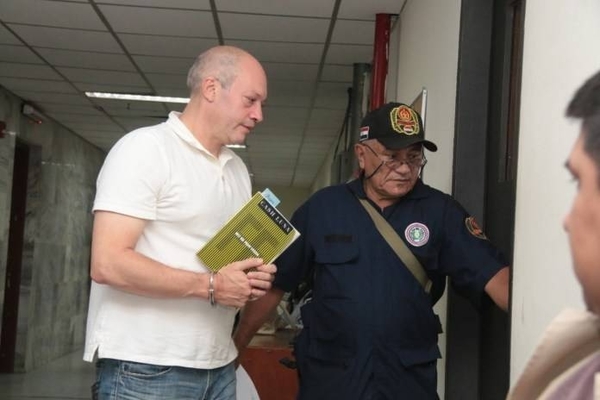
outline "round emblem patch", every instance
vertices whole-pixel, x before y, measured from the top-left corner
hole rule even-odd
[[[397,132],[401,134],[408,135],[417,135],[420,131],[420,127],[417,114],[413,109],[408,107],[405,105],[399,105],[401,106],[392,109],[390,113],[391,125],[393,129]]]
[[[479,226],[474,217],[469,217],[465,219],[465,224],[468,231],[474,236],[481,239],[487,239],[487,237]]]
[[[428,242],[430,234],[429,230],[426,225],[416,222],[411,224],[406,228],[405,233],[405,237],[409,243],[416,247],[419,247],[424,245]]]

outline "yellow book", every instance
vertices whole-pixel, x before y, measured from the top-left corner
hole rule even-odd
[[[262,258],[265,264],[272,263],[300,234],[292,225],[261,192],[257,192],[220,230],[216,235],[212,238],[197,252],[197,256],[207,268],[215,272],[230,263],[250,258]]]

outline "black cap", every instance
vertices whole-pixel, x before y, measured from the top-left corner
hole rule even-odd
[[[437,151],[437,146],[432,142],[425,139],[423,125],[420,115],[412,108],[405,104],[390,102],[368,113],[362,120],[360,131],[359,142],[371,139],[375,139],[388,149],[392,150],[405,148],[414,144],[420,143],[428,150],[433,152]]]

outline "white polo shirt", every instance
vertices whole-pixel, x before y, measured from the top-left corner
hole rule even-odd
[[[93,209],[111,211],[147,220],[147,224],[136,246],[136,251],[172,267],[201,272],[207,271],[195,254],[251,196],[251,187],[248,171],[242,160],[231,149],[223,148],[218,158],[211,155],[196,139],[179,118],[179,113],[171,112],[167,121],[158,125],[139,129],[124,136],[109,152],[97,180],[97,191]],[[98,358],[109,358],[161,365],[175,365],[194,368],[209,369],[220,367],[232,361],[238,354],[231,338],[235,308],[221,306],[211,307],[207,300],[198,298],[160,299],[135,295],[92,282],[88,317],[84,360],[92,361],[97,350]]]

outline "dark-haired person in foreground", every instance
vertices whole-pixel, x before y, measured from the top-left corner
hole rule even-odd
[[[455,289],[477,304],[486,293],[503,309],[507,309],[509,271],[499,252],[488,240],[471,215],[450,196],[426,185],[419,178],[426,161],[424,150],[437,151],[437,145],[425,139],[421,118],[415,110],[402,103],[388,103],[366,115],[362,122],[359,142],[355,146],[355,153],[361,170],[359,178],[348,183],[325,188],[317,192],[294,213],[291,221],[303,235],[277,260],[278,270],[272,289],[260,300],[247,304],[234,337],[238,349],[242,351],[263,322],[277,305],[285,292],[293,291],[302,281],[312,281],[312,300],[301,308],[303,328],[295,343],[295,353],[300,379],[298,400],[429,400],[437,399],[436,364],[440,354],[437,342],[442,327],[432,308],[444,290],[446,277],[450,276]],[[405,244],[407,251],[400,250],[402,261],[379,231],[369,212],[391,224],[391,236]]]
[[[567,310],[558,315],[548,327],[538,346],[521,376],[508,396],[509,400],[600,400],[600,176],[600,71],[586,81],[576,92],[567,109],[567,116],[582,119],[581,130],[565,165],[577,183],[577,192],[570,211],[564,221],[564,228],[568,234],[575,275],[579,280],[588,311]]]

